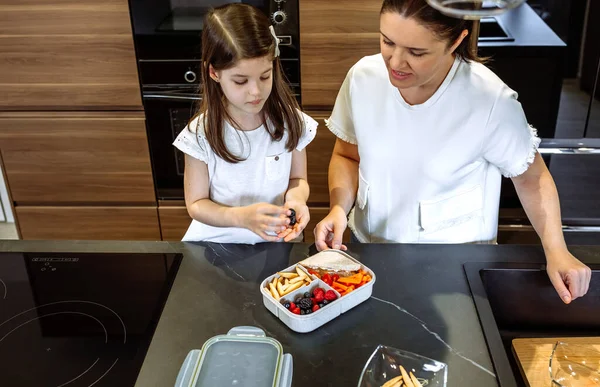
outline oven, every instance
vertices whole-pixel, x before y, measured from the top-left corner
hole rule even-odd
[[[183,186],[184,158],[182,153],[171,144],[196,112],[201,98],[200,92],[201,36],[204,15],[208,9],[233,1],[211,0],[130,0],[134,39],[146,119],[146,124],[156,191],[158,200],[184,199]],[[298,0],[245,0],[240,2],[250,4],[260,9],[270,18],[280,42],[280,59],[284,73],[297,100],[301,104],[300,83],[300,59],[298,9]]]

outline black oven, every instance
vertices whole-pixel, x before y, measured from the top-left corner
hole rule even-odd
[[[297,100],[301,104],[300,85],[300,59],[298,12],[298,0],[247,0],[243,1],[197,0],[130,0],[135,45],[146,117],[146,123],[157,196],[159,200],[176,199],[183,199],[183,154],[171,145],[175,138],[184,128],[195,113],[201,97],[199,93],[201,43],[200,39],[204,15],[208,9],[225,3],[242,2],[256,6],[269,16],[280,40],[280,57],[283,69],[290,86]]]

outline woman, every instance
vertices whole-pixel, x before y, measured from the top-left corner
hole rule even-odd
[[[587,293],[591,275],[591,270],[568,252],[562,232],[558,195],[552,177],[537,150],[540,141],[527,122],[516,93],[480,62],[468,37],[473,22],[448,17],[428,6],[425,0],[384,0],[380,17],[380,54],[363,58],[350,69],[339,93],[327,126],[337,137],[329,168],[330,212],[315,228],[316,247],[320,250],[331,247],[345,249],[341,242],[343,232],[348,224],[359,242],[441,243],[495,243],[497,232],[501,174],[512,179],[524,208],[542,241],[547,260],[548,275],[562,300],[567,303]]]

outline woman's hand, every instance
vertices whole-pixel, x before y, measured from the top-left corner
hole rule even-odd
[[[277,206],[267,203],[258,203],[251,205],[237,208],[237,226],[248,229],[258,235],[266,241],[275,242],[282,239],[276,235],[285,230],[290,222],[287,216],[288,210],[283,207]]]
[[[347,250],[346,246],[342,244],[342,240],[343,234],[347,226],[347,219],[345,211],[341,207],[335,206],[323,220],[318,223],[314,231],[315,239],[315,244],[318,251],[326,250],[330,248],[336,249]]]
[[[293,209],[295,213],[296,222],[294,226],[288,225],[287,229],[277,234],[279,238],[283,238],[286,243],[298,237],[303,231],[309,222],[310,218],[309,210],[305,202],[290,200],[292,201],[288,201],[284,204],[284,208],[288,210],[287,211],[286,215],[290,217],[292,213],[289,209]]]
[[[547,273],[552,283],[558,294],[565,304],[569,304],[573,300],[586,294],[589,288],[591,277],[591,269],[576,258],[565,248],[558,251],[551,251],[546,253],[547,261]]]

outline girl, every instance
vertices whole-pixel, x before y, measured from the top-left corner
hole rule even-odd
[[[186,207],[193,220],[183,240],[251,244],[267,241],[289,241],[299,237],[309,220],[307,201],[309,190],[307,182],[306,153],[304,149],[316,136],[317,122],[300,112],[296,101],[286,85],[279,59],[278,40],[266,16],[254,7],[237,2],[213,9],[206,15],[202,37],[202,101],[197,114],[175,140],[174,145],[185,154],[185,170],[184,179]]]
[[[553,180],[537,149],[540,141],[528,123],[515,93],[479,60],[468,36],[472,29],[472,22],[448,17],[428,5],[426,0],[384,0],[380,16],[380,54],[363,58],[350,69],[338,95],[328,126],[337,137],[329,169],[330,213],[314,229],[317,249],[345,248],[341,243],[342,233],[348,225],[359,242],[444,243],[495,243],[497,232],[501,175],[511,178],[528,217],[541,238],[546,255],[548,275],[562,300],[567,303],[586,294],[590,282],[591,270],[568,252],[562,233],[559,200]]]

